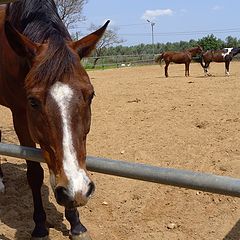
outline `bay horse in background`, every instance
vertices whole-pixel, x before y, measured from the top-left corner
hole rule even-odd
[[[179,64],[185,64],[185,75],[186,77],[189,76],[189,67],[193,57],[197,56],[197,55],[202,53],[203,50],[202,47],[198,46],[193,48],[192,48],[182,51],[176,52],[178,51],[168,51],[164,52],[158,56],[155,60],[155,61],[161,65],[161,61],[164,60],[165,62],[165,76],[168,77],[168,67],[171,62]]]
[[[208,70],[208,68],[211,62],[225,62],[225,73],[228,77],[230,74],[229,70],[230,64],[230,63],[235,55],[236,55],[240,53],[240,49],[239,47],[237,48],[225,48],[221,50],[209,50],[205,52],[202,54],[200,63],[204,70],[205,75],[211,75]]]
[[[74,239],[90,240],[87,230],[80,222],[77,207],[85,205],[93,193],[95,187],[86,169],[86,138],[90,129],[91,115],[91,104],[94,94],[94,90],[87,73],[79,61],[90,54],[104,33],[109,21],[101,28],[78,41],[72,41],[69,33],[59,17],[54,0],[19,0],[7,5],[0,5],[0,104],[10,109],[12,113],[14,128],[18,137],[20,144],[24,146],[34,147],[37,142],[40,146],[50,174],[50,181],[57,203],[65,207],[65,215],[70,224],[70,235]],[[32,191],[34,209],[33,218],[35,225],[32,235],[32,239],[47,239],[49,234],[46,222],[46,215],[42,204],[41,190],[44,174],[41,164],[27,160],[27,179]],[[4,186],[0,184],[1,190],[4,191]]]

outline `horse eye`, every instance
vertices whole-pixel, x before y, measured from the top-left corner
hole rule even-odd
[[[94,91],[90,96],[89,98],[90,102],[93,100],[94,96],[96,96]]]
[[[37,99],[33,97],[29,97],[28,100],[31,107],[35,109],[39,108],[40,104],[39,100],[37,100]]]

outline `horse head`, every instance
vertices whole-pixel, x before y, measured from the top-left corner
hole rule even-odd
[[[237,48],[232,48],[232,49],[230,53],[232,56],[233,57],[240,53],[240,47],[235,47]]]
[[[86,72],[79,61],[90,54],[102,36],[109,22],[108,20],[104,26],[78,41],[74,41],[62,38],[55,34],[50,38],[41,43],[37,43],[32,41],[27,37],[19,32],[8,22],[5,23],[5,32],[9,43],[12,48],[22,59],[28,63],[29,70],[25,79],[26,99],[26,109],[29,129],[32,139],[41,146],[45,160],[49,168],[51,185],[58,203],[68,208],[85,205],[94,191],[94,184],[87,173],[85,159],[86,161],[86,138],[90,129],[91,117],[91,102],[94,96],[94,89]]]
[[[189,52],[190,52],[192,57],[194,57],[199,54],[202,54],[203,53],[203,49],[200,45],[196,45],[198,46],[187,50]]]

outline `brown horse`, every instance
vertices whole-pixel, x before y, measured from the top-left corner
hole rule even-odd
[[[80,222],[77,207],[85,205],[93,193],[95,187],[86,170],[86,138],[90,128],[91,116],[91,104],[94,94],[94,90],[87,74],[80,62],[82,58],[88,56],[94,48],[106,29],[109,21],[100,29],[78,41],[72,41],[70,35],[59,17],[55,4],[53,0],[20,0],[8,5],[0,5],[0,104],[11,109],[15,130],[21,145],[32,147],[37,143],[41,146],[45,160],[49,168],[51,185],[57,202],[65,208],[65,215],[71,226],[70,233],[74,239],[89,239],[86,228]],[[43,181],[43,170],[39,163],[27,161],[27,179],[32,191],[34,207],[33,219],[36,225],[31,235],[35,239],[45,239],[48,235],[48,229],[46,225],[46,215],[43,207],[41,195],[41,188]]]
[[[208,70],[208,68],[211,62],[225,62],[225,73],[228,77],[230,75],[229,71],[230,63],[235,55],[239,54],[240,52],[240,48],[225,48],[221,50],[209,50],[202,54],[201,59],[201,66],[203,67],[205,75],[211,75]]]
[[[157,57],[155,61],[161,64],[161,61],[164,60],[165,62],[165,76],[168,77],[168,67],[171,62],[173,62],[179,64],[185,64],[185,75],[186,77],[189,76],[189,67],[193,57],[194,57],[198,54],[201,54],[203,50],[202,49],[200,46],[197,46],[197,47],[185,50],[185,51],[178,52],[174,51],[170,51],[164,52]]]

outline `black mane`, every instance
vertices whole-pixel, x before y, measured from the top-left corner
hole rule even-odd
[[[70,40],[71,38],[67,30],[59,16],[57,10],[56,6],[53,0],[21,0],[16,2],[9,5],[7,11],[6,17],[17,30],[22,33],[30,39],[35,42],[41,43],[48,39],[56,34],[62,36],[62,37]]]

